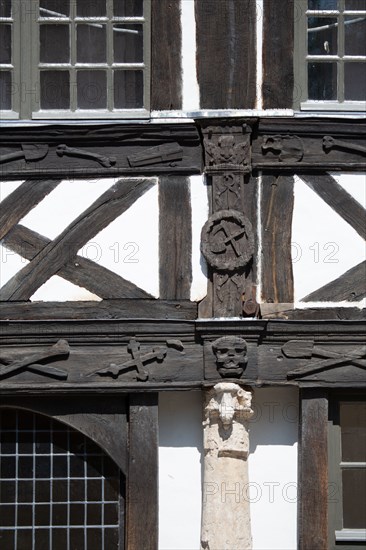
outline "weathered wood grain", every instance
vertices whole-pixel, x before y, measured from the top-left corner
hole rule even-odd
[[[192,278],[192,228],[189,179],[182,177],[161,177],[159,183],[159,256],[160,298],[173,300],[190,298],[190,290]]]
[[[292,221],[294,200],[294,187],[293,176],[262,176],[262,197],[261,204],[262,226],[262,301],[274,303],[283,302],[293,302],[293,276],[291,250]]]
[[[123,299],[119,300],[104,300],[100,302],[25,302],[0,302],[0,319],[40,320],[73,319],[91,319],[95,320],[110,319],[175,319],[192,320],[197,318],[197,303],[187,301],[176,301],[133,299]]]
[[[327,174],[311,175],[302,174],[301,177],[310,188],[315,192],[338,214],[366,241],[366,211],[359,202],[355,199],[341,186],[337,182],[333,177]]]
[[[366,309],[361,309],[354,307],[339,307],[335,308],[327,307],[320,308],[315,307],[303,309],[295,309],[290,307],[290,304],[278,304],[278,308],[272,309],[272,304],[262,304],[261,309],[262,319],[280,319],[304,321],[311,321],[334,320],[338,321],[347,320],[355,320],[366,319]]]
[[[29,179],[24,182],[0,203],[0,239],[2,239],[12,227],[40,202],[52,191],[57,187],[61,180],[35,180]]]
[[[151,3],[152,39],[153,46],[151,56],[151,109],[156,110],[178,110],[182,108],[182,75],[181,50],[182,44],[180,14],[180,0],[156,0]]]
[[[264,0],[263,5],[264,10],[263,17],[263,81],[262,88],[263,108],[267,109],[274,108],[292,108],[293,102],[294,73],[293,66],[294,34],[294,4],[293,0]],[[284,24],[284,17],[285,17],[288,24]]]
[[[145,192],[155,184],[150,180],[142,179],[138,180],[120,180],[109,189],[75,220],[53,241],[48,244],[36,257],[5,284],[0,291],[0,300],[10,300],[14,301],[27,300],[33,295],[35,291],[74,257],[79,249],[94,236],[125,211]]]
[[[200,89],[200,108],[205,109],[247,109],[254,108],[256,99],[256,64],[252,62],[256,55],[256,3],[251,0],[200,0],[195,2],[196,22],[197,57],[197,72]]]
[[[318,301],[324,301],[328,302],[347,301],[353,302],[362,300],[366,295],[366,261],[364,261],[349,270],[336,279],[304,297],[300,300],[305,302]]]
[[[328,549],[328,456],[327,435],[328,413],[328,401],[326,391],[320,389],[312,390],[302,389],[300,396],[299,458],[298,509],[298,550]]]
[[[101,298],[106,299],[133,298],[150,299],[154,297],[152,296],[129,281],[123,278],[104,267],[92,261],[80,256],[75,256],[73,260],[61,267],[58,273],[59,276],[78,286],[83,287]],[[30,261],[34,258],[47,246],[52,242],[50,240],[19,224],[10,230],[4,239],[2,244],[9,249]]]
[[[134,394],[130,395],[129,419],[129,466],[127,488],[127,538],[126,543],[128,550],[158,550],[158,394]]]

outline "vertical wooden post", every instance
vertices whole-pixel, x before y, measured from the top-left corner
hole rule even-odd
[[[129,423],[129,463],[127,487],[127,515],[126,546],[129,550],[158,550],[158,394],[152,393],[150,394],[134,394],[130,396]]]
[[[300,396],[299,459],[299,470],[298,517],[299,527],[298,532],[299,550],[326,550],[328,546],[328,443],[327,436],[328,414],[328,399],[326,390],[318,389],[302,389]]]

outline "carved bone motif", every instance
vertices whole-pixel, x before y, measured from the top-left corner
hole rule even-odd
[[[47,350],[43,352],[38,352],[19,360],[13,361],[0,357],[0,362],[4,365],[0,369],[0,378],[10,375],[14,375],[19,371],[23,369],[28,370],[42,374],[46,376],[54,377],[60,379],[67,379],[68,374],[66,371],[53,367],[37,363],[47,361],[57,358],[60,359],[67,359],[69,355],[70,351],[68,343],[66,340],[59,340],[56,344],[52,346]]]
[[[347,150],[364,155],[366,155],[366,147],[359,145],[350,143],[340,140],[335,139],[331,136],[328,135],[323,137],[323,148],[326,153],[329,153],[333,149],[343,149]]]
[[[127,347],[127,349],[132,356],[132,359],[119,365],[112,363],[105,369],[99,370],[89,376],[96,374],[103,376],[110,376],[117,379],[119,375],[130,370],[136,370],[136,379],[141,382],[145,382],[149,379],[149,374],[144,367],[147,363],[155,361],[162,362],[165,358],[167,354],[167,348],[170,347],[183,351],[184,347],[182,343],[178,340],[166,340],[167,347],[159,347],[151,349],[153,350],[142,355],[140,349],[140,343],[134,339],[131,339]]]
[[[366,357],[366,345],[353,352],[348,352],[345,354],[327,349],[320,346],[315,346],[313,340],[291,340],[282,347],[282,351],[286,358],[302,358],[323,357],[324,359],[308,363],[304,366],[286,373],[288,378],[295,378],[305,376],[311,374],[346,363],[351,363],[361,368],[366,369],[366,361],[361,358]]]
[[[278,158],[279,162],[293,161],[300,162],[304,155],[304,149],[302,141],[298,136],[290,135],[274,135],[272,136],[263,136],[262,147],[264,154],[268,151],[278,154]]]
[[[48,144],[21,144],[21,151],[6,154],[0,156],[0,164],[4,163],[11,162],[23,159],[27,162],[37,161],[41,160],[47,156],[48,152]]]
[[[61,157],[64,155],[72,157],[83,158],[89,159],[98,162],[102,166],[106,168],[110,168],[116,164],[117,159],[114,157],[108,157],[95,153],[94,153],[80,149],[75,148],[71,148],[64,144],[57,145],[56,151],[57,155]]]
[[[247,355],[247,345],[245,339],[235,336],[225,336],[219,338],[212,343],[212,349],[216,359],[217,369],[221,377],[229,377],[240,378],[242,375],[247,365],[248,360]]]

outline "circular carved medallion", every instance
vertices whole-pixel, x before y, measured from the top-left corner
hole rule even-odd
[[[203,227],[201,235],[201,249],[204,256],[210,266],[222,271],[235,271],[246,266],[252,258],[254,251],[254,237],[251,223],[245,215],[238,211],[234,210],[221,210],[211,216]]]

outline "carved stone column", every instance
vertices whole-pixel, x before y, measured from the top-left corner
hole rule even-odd
[[[252,545],[249,502],[247,493],[248,489],[248,467],[247,460],[249,448],[248,420],[253,414],[251,407],[251,392],[243,389],[236,383],[220,382],[211,390],[206,393],[204,408],[205,419],[204,424],[204,475],[201,541],[201,550],[246,550],[251,549]]]

